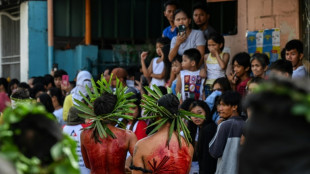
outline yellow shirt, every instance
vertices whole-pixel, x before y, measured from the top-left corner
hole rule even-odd
[[[74,106],[73,103],[72,98],[72,94],[71,94],[67,96],[66,97],[64,101],[63,108],[63,119],[66,123],[67,120],[69,111],[72,106]]]

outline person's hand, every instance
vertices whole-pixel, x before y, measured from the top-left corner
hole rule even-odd
[[[201,69],[199,74],[202,79],[206,78],[207,76],[207,71],[206,73],[205,69]]]
[[[183,43],[187,38],[187,34],[183,33],[185,34],[180,34],[180,32],[177,36],[176,40],[176,44],[179,45]]]
[[[212,56],[217,56],[219,54],[217,50],[213,48],[212,48],[209,50]]]
[[[217,122],[218,125],[226,119],[220,117],[218,121]]]
[[[69,92],[70,88],[68,87],[70,87],[70,83],[69,83],[66,81],[62,81],[61,84],[61,90],[68,92]]]
[[[232,73],[232,72],[227,76],[227,80],[228,79],[230,83],[235,85],[238,79],[236,75],[236,73]]]
[[[135,81],[137,85],[135,86],[136,90],[137,88],[140,92],[142,88],[142,83],[140,81],[136,80]]]
[[[143,61],[144,62],[147,57],[148,53],[149,52],[144,51],[142,52],[140,58],[141,56],[141,63]]]

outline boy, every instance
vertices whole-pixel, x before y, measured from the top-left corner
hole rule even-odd
[[[271,64],[269,68],[269,75],[280,76],[287,78],[291,78],[293,71],[292,63],[289,61],[281,59],[280,59],[276,61]]]
[[[303,44],[301,41],[297,40],[292,40],[288,42],[285,47],[286,59],[287,60],[291,62],[293,67],[293,71],[292,78],[301,78],[306,77],[307,73],[305,68],[303,65],[302,60],[304,55],[303,54]]]
[[[237,153],[239,148],[240,140],[245,121],[240,117],[241,109],[241,98],[240,94],[234,91],[227,91],[222,94],[220,98],[220,102],[218,106],[219,112],[220,117],[225,120],[219,124],[217,131],[215,135],[211,141],[209,145],[209,151],[211,156],[218,159],[216,174],[226,173],[235,174],[237,173]]]
[[[169,26],[163,30],[162,38],[163,37],[167,37],[171,40],[173,37],[177,35],[177,29],[175,25],[174,26],[174,21],[173,16],[174,12],[178,7],[178,5],[176,1],[172,0],[168,0],[164,5],[164,10],[165,8],[164,15],[167,19],[170,25],[171,26]]]
[[[229,80],[233,89],[243,96],[244,96],[246,92],[245,91],[247,83],[251,78],[250,77],[250,69],[251,65],[250,62],[250,58],[249,54],[245,52],[243,52],[236,54],[233,58],[232,62],[233,70],[234,74],[231,73],[228,77]]]
[[[181,64],[183,69],[178,76],[177,79],[176,93],[181,93],[182,95],[182,101],[183,101],[189,98],[193,98],[196,100],[202,99],[202,87],[204,82],[204,78],[203,80],[200,75],[199,62],[201,58],[201,54],[196,48],[192,48],[187,50],[183,53],[182,59],[182,63]]]

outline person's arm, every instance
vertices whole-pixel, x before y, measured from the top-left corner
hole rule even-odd
[[[148,53],[144,51],[143,53],[142,51],[140,58],[141,56],[141,63],[143,75],[146,77],[150,77],[150,75],[152,72],[152,68],[151,68],[153,63],[153,59],[151,62],[151,63],[148,68],[146,67],[145,60],[147,57]]]
[[[171,87],[173,82],[175,79],[176,78],[174,73],[173,72],[172,70],[170,73],[170,77],[168,85],[168,87]]]
[[[158,79],[163,79],[165,76],[165,70],[164,68],[161,74],[157,74],[151,73],[150,77]]]
[[[217,132],[211,141],[209,145],[209,151],[211,156],[215,158],[219,158],[222,157],[223,153],[224,152],[228,137],[229,132],[230,131],[225,128],[227,128],[227,124],[225,124],[225,121],[218,126]]]
[[[171,63],[174,58],[178,53],[179,48],[182,43],[187,39],[187,35],[186,34],[182,35],[179,34],[173,38],[171,42],[170,52],[169,53],[168,58]]]
[[[133,166],[136,167],[144,168],[145,164],[144,166],[143,158],[139,144],[138,142],[135,146],[133,156]],[[132,174],[143,174],[143,172],[139,170],[132,170]]]
[[[181,93],[182,85],[180,74],[177,76],[177,81],[176,90],[175,88],[176,93]]]
[[[228,53],[224,53],[223,55],[223,59],[221,59],[219,54],[217,54],[219,53],[215,51],[216,58],[218,62],[218,63],[222,70],[226,70],[229,59],[229,57],[230,57]]]
[[[129,152],[131,155],[132,156],[133,156],[133,152],[135,147],[136,141],[137,143],[137,138],[135,134],[131,131],[127,131],[129,132],[129,149],[128,147]]]
[[[199,64],[199,68],[204,62],[204,57],[205,49],[205,45],[200,45],[195,48],[200,52],[201,56],[201,57]]]
[[[84,141],[83,134],[79,135],[81,136],[81,142],[80,147],[81,145],[81,151],[85,166],[90,169],[91,168],[90,165],[87,152],[85,147],[84,146]]]

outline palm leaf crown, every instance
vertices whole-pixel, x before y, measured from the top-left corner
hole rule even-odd
[[[153,87],[154,91],[149,88],[150,87],[144,87],[151,96],[149,96],[145,94],[143,94],[143,98],[141,101],[141,107],[145,109],[144,114],[149,116],[140,118],[138,119],[154,119],[161,118],[150,125],[147,127],[153,127],[151,126],[157,125],[149,134],[149,135],[153,134],[160,129],[163,125],[169,121],[171,125],[169,129],[168,139],[166,145],[167,146],[168,146],[174,131],[175,129],[177,134],[179,145],[181,148],[181,137],[180,133],[182,129],[184,136],[184,137],[188,145],[191,140],[191,138],[190,133],[182,119],[186,120],[191,121],[190,117],[206,118],[204,116],[192,113],[191,112],[180,109],[177,114],[173,114],[164,107],[163,106],[159,106],[157,101],[163,96],[163,95],[159,88],[155,85],[153,85]],[[180,100],[182,94],[178,93],[177,96],[178,100]],[[168,88],[168,94],[172,94],[172,89]]]
[[[117,77],[116,80],[116,89],[114,92],[111,88],[111,83],[113,74],[112,73],[108,83],[102,74],[100,81],[99,79],[96,83],[92,78],[91,81],[93,88],[93,92],[86,84],[86,88],[89,99],[84,95],[80,91],[80,95],[81,95],[85,101],[85,103],[75,99],[73,100],[78,104],[74,106],[79,110],[84,113],[78,115],[83,118],[90,119],[92,124],[85,129],[93,129],[93,136],[97,142],[100,142],[97,135],[99,134],[100,138],[106,138],[109,136],[113,138],[116,138],[112,131],[107,127],[107,122],[114,122],[123,127],[125,127],[123,123],[117,119],[119,118],[128,119],[133,119],[132,116],[127,115],[127,113],[134,113],[129,109],[136,106],[132,104],[136,99],[127,99],[133,95],[133,92],[125,93],[128,87],[124,87]],[[112,112],[107,114],[97,115],[94,112],[93,107],[94,109],[93,102],[104,93],[109,93],[117,96],[117,101],[114,108]]]

